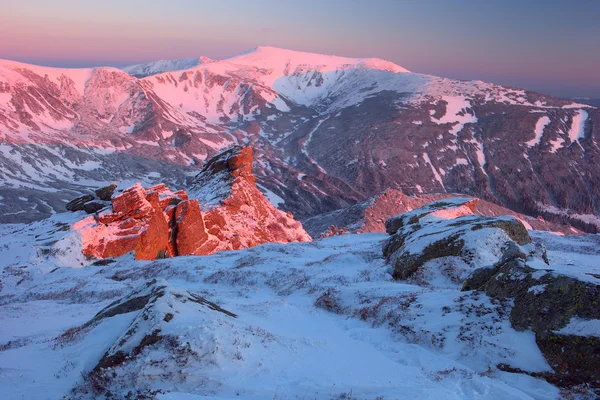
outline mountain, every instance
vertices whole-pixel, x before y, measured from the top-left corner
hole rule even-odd
[[[523,90],[477,81],[461,81],[414,73],[385,60],[347,58],[260,47],[233,58],[199,64],[188,69],[162,73],[138,78],[115,68],[57,69],[0,61],[0,195],[7,200],[0,207],[1,222],[40,219],[60,210],[64,195],[117,180],[163,182],[180,188],[208,158],[235,143],[254,147],[257,185],[281,207],[302,219],[350,206],[391,187],[408,195],[437,192],[458,192],[473,195],[523,213],[573,224],[577,228],[595,232],[600,208],[600,151],[597,146],[600,112],[594,107]],[[178,62],[157,64],[177,68]],[[161,70],[150,65],[146,71]]]
[[[189,69],[193,68],[205,63],[213,62],[213,60],[207,57],[200,57],[198,58],[188,58],[173,60],[162,60],[139,64],[132,65],[121,68],[124,71],[133,76],[140,78],[163,73]]]
[[[600,98],[579,97],[578,97],[574,98],[572,98],[573,101],[577,101],[578,102],[596,107],[600,107]]]

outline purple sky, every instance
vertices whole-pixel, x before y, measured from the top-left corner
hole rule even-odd
[[[234,1],[170,0],[113,0],[93,1],[67,0],[0,0],[0,58],[57,66],[89,66],[108,65],[119,66],[151,60],[203,56],[225,58],[260,45],[268,45],[298,50],[357,57],[378,57],[390,60],[413,71],[461,79],[478,79],[536,90],[554,95],[600,97],[600,0],[504,0],[500,1],[468,0],[380,0],[376,1],[340,0],[294,2],[270,0]]]

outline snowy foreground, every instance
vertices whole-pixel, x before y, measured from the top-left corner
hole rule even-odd
[[[550,368],[535,344],[533,332],[515,332],[507,318],[510,306],[477,292],[460,292],[460,286],[441,277],[434,282],[394,282],[390,265],[385,265],[381,249],[387,234],[364,234],[339,236],[308,243],[268,244],[241,251],[231,251],[203,257],[183,257],[152,261],[135,261],[128,255],[109,263],[86,261],[79,251],[76,234],[67,228],[78,217],[64,214],[30,225],[0,225],[0,398],[9,399],[95,398],[94,386],[109,389],[115,398],[135,398],[134,393],[165,400],[232,399],[558,399],[562,391],[541,379],[496,369],[501,362],[528,372],[546,372]],[[546,244],[551,268],[577,274],[584,272],[600,275],[600,248],[596,236],[564,237],[534,231],[533,238]],[[109,382],[90,381],[90,374],[101,360],[112,363],[120,350],[136,355],[124,363],[114,363],[115,379]],[[133,297],[146,301],[138,308],[131,306]]]

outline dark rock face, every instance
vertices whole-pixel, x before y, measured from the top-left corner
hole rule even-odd
[[[95,192],[96,196],[101,200],[106,201],[111,201],[113,195],[117,187],[117,184],[113,182],[112,184],[98,189]]]
[[[107,204],[103,202],[94,201],[90,201],[90,202],[85,203],[83,207],[84,211],[89,214],[93,214],[101,210],[107,206]]]
[[[85,208],[85,204],[93,200],[94,200],[94,196],[90,195],[83,195],[68,202],[65,207],[67,210],[72,212],[84,210]]]
[[[555,372],[554,376],[546,377],[552,382],[563,386],[587,383],[600,389],[600,337],[577,335],[575,330],[564,332],[560,331],[574,321],[600,320],[600,285],[580,281],[574,278],[528,267],[525,259],[516,257],[497,265],[487,279],[470,278],[466,283],[466,287],[483,291],[491,297],[499,299],[514,299],[514,305],[510,317],[511,325],[519,331],[530,329],[535,333],[536,343]]]
[[[587,332],[585,326],[597,324],[600,319],[600,285],[596,283],[598,279],[581,280],[563,273],[550,266],[543,246],[532,244],[526,229],[517,219],[497,218],[469,215],[464,208],[470,201],[466,199],[451,199],[440,201],[395,217],[385,222],[390,237],[383,247],[383,254],[394,267],[394,279],[413,279],[423,268],[437,268],[437,262],[443,260],[445,267],[457,268],[463,266],[463,273],[455,276],[462,285],[462,291],[481,291],[493,298],[501,301],[512,300],[513,304],[509,318],[512,327],[519,331],[530,330],[534,332],[537,345],[554,371],[532,374],[560,386],[587,384],[600,389],[600,337],[597,330]],[[511,372],[524,372],[503,364],[497,368]],[[475,205],[471,203],[469,210],[475,209]]]

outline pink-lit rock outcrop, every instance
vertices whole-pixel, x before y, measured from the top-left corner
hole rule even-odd
[[[310,237],[303,228],[301,223],[295,220],[291,214],[276,209],[257,188],[252,170],[253,154],[251,147],[235,147],[217,155],[207,163],[196,178],[192,190],[201,198],[190,198],[185,190],[173,191],[162,184],[147,188],[138,183],[112,198],[112,208],[78,222],[73,227],[82,234],[83,252],[87,256],[99,258],[117,257],[133,251],[136,259],[148,260],[166,256],[205,255],[224,250],[248,248],[267,242],[282,242],[311,241]]]

